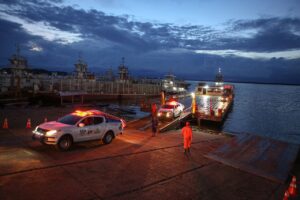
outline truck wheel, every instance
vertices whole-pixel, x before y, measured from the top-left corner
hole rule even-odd
[[[102,139],[104,144],[108,144],[111,143],[114,137],[113,133],[110,131],[106,133],[103,139]]]
[[[70,149],[72,145],[73,141],[71,136],[67,135],[66,135],[62,137],[61,137],[56,146],[58,150],[59,149],[61,151],[66,151]]]

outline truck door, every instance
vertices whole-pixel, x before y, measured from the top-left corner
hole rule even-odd
[[[78,127],[79,131],[78,137],[78,141],[84,141],[91,140],[93,133],[93,129],[94,121],[93,117],[87,117],[83,119],[82,119],[80,123],[78,124],[84,124],[84,126],[82,127]]]
[[[95,116],[94,119],[94,123],[93,128],[94,132],[93,133],[92,139],[98,139],[102,138],[106,131],[106,124],[104,118],[105,117],[99,116]]]

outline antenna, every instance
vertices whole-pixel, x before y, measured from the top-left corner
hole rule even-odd
[[[122,56],[122,66],[124,66],[125,60],[124,56],[123,58]]]
[[[171,66],[169,69],[169,75],[170,75],[174,74],[171,72],[173,71]]]
[[[80,50],[78,53],[78,60],[81,61],[82,59],[82,52]]]
[[[16,55],[19,56],[20,54],[20,47],[18,43],[15,44],[16,50]]]

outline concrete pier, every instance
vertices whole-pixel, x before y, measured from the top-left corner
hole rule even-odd
[[[215,135],[194,131],[191,156],[184,156],[182,149],[182,140],[180,131],[172,131],[152,138],[150,132],[139,131],[134,129],[127,129],[123,135],[119,136],[109,145],[104,145],[97,141],[93,142],[78,144],[70,152],[59,152],[50,147],[41,145],[40,143],[31,141],[30,130],[16,129],[12,130],[1,130],[0,135],[1,139],[0,158],[0,199],[113,199],[266,199],[282,199],[286,185],[281,183],[271,181],[220,163],[205,157],[210,152],[216,149],[232,138],[222,135]]]
[[[232,147],[232,151],[219,151],[229,145],[240,147],[233,142],[235,137],[222,134],[209,134],[194,128],[193,138],[190,157],[183,154],[183,141],[180,130],[170,130],[153,137],[150,128],[141,129],[151,122],[149,117],[141,120],[129,123],[123,135],[118,136],[111,144],[105,145],[98,141],[76,144],[69,152],[60,152],[51,147],[43,145],[31,139],[31,130],[25,128],[27,116],[31,118],[33,127],[47,115],[49,121],[69,112],[69,110],[54,109],[39,109],[19,109],[14,112],[1,112],[1,119],[5,114],[9,121],[9,129],[0,129],[0,200],[14,199],[125,199],[204,199],[211,199],[215,200],[226,199],[251,199],[274,200],[281,199],[289,183],[289,179],[284,182],[274,181],[238,167],[231,165],[216,158],[216,156],[228,159],[234,153],[234,162],[240,151]],[[299,157],[291,172],[299,178]],[[253,149],[247,148],[246,155],[253,153],[258,157]],[[284,151],[280,158],[287,158]],[[277,157],[272,154],[268,154],[272,159]],[[264,162],[274,167],[273,162]],[[288,164],[280,163],[280,168]],[[269,159],[268,156],[261,159]],[[214,158],[209,157],[214,154]]]

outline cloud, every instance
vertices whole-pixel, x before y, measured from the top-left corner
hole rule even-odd
[[[43,48],[39,45],[36,43],[32,41],[29,41],[27,45],[30,51],[37,52],[42,52],[43,50]]]
[[[233,50],[195,50],[196,53],[201,54],[207,54],[216,55],[224,57],[234,56],[239,57],[241,57],[253,59],[258,59],[269,60],[275,58],[293,59],[300,59],[300,49],[296,49],[298,50],[277,51],[273,52],[256,52]]]
[[[300,19],[296,18],[263,18],[265,19],[247,20],[240,20],[232,21],[226,25],[228,25],[226,37],[219,39],[222,43],[223,49],[231,49],[249,51],[263,52],[282,51],[292,49],[298,49],[300,46]]]
[[[202,40],[206,40],[210,37],[209,32],[214,31],[209,28],[201,26],[189,26],[179,27],[175,25],[133,21],[127,16],[109,16],[100,11],[92,10],[87,11],[74,8],[70,6],[64,6],[47,3],[40,4],[30,1],[21,1],[16,5],[6,4],[2,5],[2,17],[11,21],[19,23],[32,34],[38,34],[48,40],[66,43],[71,43],[76,42],[84,38],[105,39],[118,44],[123,45],[145,51],[158,49],[162,46],[169,48],[173,48],[185,46],[191,47],[196,44],[198,39]]]
[[[30,64],[40,67],[52,66],[52,69],[72,71],[79,52],[82,52],[83,57],[94,71],[103,71],[107,67],[120,65],[120,57],[125,56],[131,71],[140,72],[144,70],[155,73],[167,73],[171,69],[175,72],[186,77],[203,78],[213,78],[218,66],[224,67],[224,73],[228,72],[227,77],[232,76],[234,80],[238,75],[249,78],[253,73],[253,78],[258,77],[265,78],[277,76],[277,71],[283,72],[282,66],[287,70],[286,77],[292,77],[287,71],[292,71],[294,77],[300,70],[296,67],[300,65],[299,57],[300,41],[300,24],[298,18],[266,18],[250,20],[233,20],[225,24],[225,29],[217,29],[209,26],[193,25],[178,26],[174,24],[154,22],[141,22],[130,16],[113,16],[98,10],[86,10],[70,6],[65,6],[61,0],[45,1],[32,0],[24,1],[18,0],[6,1],[0,0],[0,33],[1,43],[0,50],[2,63],[6,62],[8,57],[15,51],[14,44],[19,43],[22,47],[22,53],[29,58]]]
[[[291,49],[296,49],[300,47],[300,20],[295,18],[268,18],[252,20],[233,20],[227,23],[225,30],[217,30],[211,27],[198,25],[177,26],[173,24],[162,23],[140,22],[131,20],[129,16],[115,16],[109,15],[97,10],[87,10],[79,9],[61,4],[54,4],[50,1],[41,3],[34,1],[21,1],[14,4],[2,4],[6,8],[2,10],[5,18],[22,24],[24,28],[33,34],[40,35],[46,39],[66,44],[80,41],[88,38],[107,40],[113,43],[126,46],[137,51],[147,51],[158,50],[162,48],[186,48],[196,50],[225,50],[229,49],[246,51],[263,52],[281,51]]]

